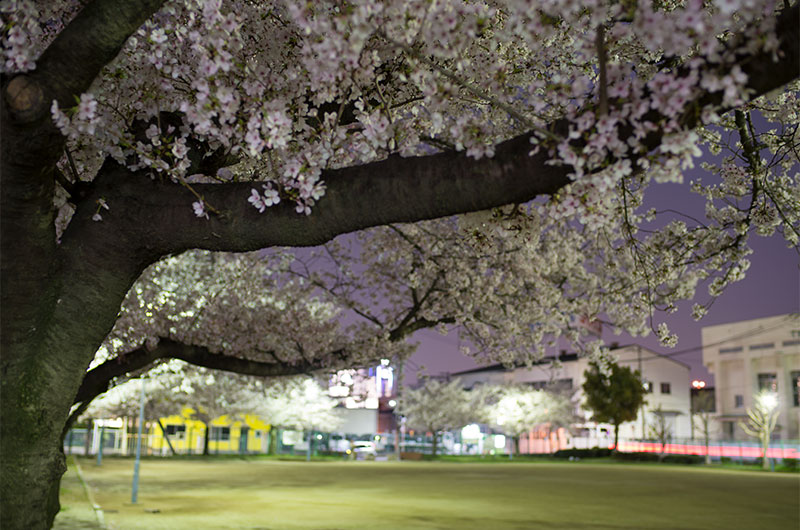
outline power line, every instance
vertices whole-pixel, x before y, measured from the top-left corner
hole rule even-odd
[[[773,326],[765,328],[761,326],[757,328],[729,338],[714,343],[692,347],[680,351],[667,354],[661,354],[641,359],[643,361],[660,359],[667,357],[669,358],[709,348],[758,335],[780,328],[786,323],[797,319],[798,314],[789,314],[782,320],[777,323]]]

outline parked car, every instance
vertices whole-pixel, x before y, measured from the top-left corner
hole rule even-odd
[[[353,455],[357,459],[374,460],[377,453],[377,448],[375,443],[370,441],[353,441],[351,448],[346,451],[348,455]]]

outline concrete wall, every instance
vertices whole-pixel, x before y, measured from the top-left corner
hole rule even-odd
[[[359,435],[370,434],[376,433],[378,428],[378,411],[375,409],[368,409],[364,408],[352,409],[340,408],[335,410],[344,420],[340,426],[336,428],[336,432]]]
[[[779,397],[780,414],[778,422],[780,427],[776,432],[777,438],[784,439],[799,439],[800,409],[795,399],[800,371],[800,318],[796,314],[770,317],[704,327],[702,331],[703,353],[703,362],[715,378],[715,395],[718,420],[720,424],[719,435],[721,439],[751,439],[738,426],[738,421],[746,422],[746,409],[754,404],[753,397],[759,390],[759,374],[774,374],[776,390]]]

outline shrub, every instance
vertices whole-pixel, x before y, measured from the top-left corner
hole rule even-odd
[[[618,452],[613,455],[614,459],[622,461],[634,461],[651,462],[655,462],[659,461],[659,455],[656,453],[638,452],[626,453]]]
[[[704,457],[699,455],[666,455],[662,461],[666,463],[689,464],[700,464],[704,463]]]
[[[611,450],[606,448],[590,448],[588,449],[567,449],[556,451],[552,456],[556,458],[561,458],[565,459],[572,458],[599,458],[611,456]]]

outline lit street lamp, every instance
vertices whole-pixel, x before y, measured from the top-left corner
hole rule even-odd
[[[763,469],[769,469],[769,463],[767,454],[772,433],[776,427],[779,414],[779,402],[777,393],[767,390],[763,390],[754,396],[754,406],[747,409],[747,414],[749,419],[747,424],[739,424],[748,435],[758,438],[762,445],[762,459]]]

